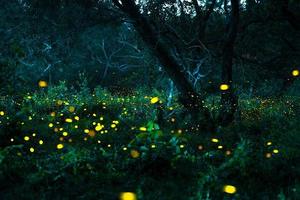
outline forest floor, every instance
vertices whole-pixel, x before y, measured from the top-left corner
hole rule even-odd
[[[156,92],[150,93],[140,91],[128,96],[114,96],[105,90],[97,88],[92,94],[89,90],[68,91],[62,85],[23,96],[18,99],[7,97],[0,101],[0,199],[99,199],[108,200],[112,199],[132,200],[139,199],[154,200],[181,199],[185,200],[216,199],[300,199],[300,145],[300,121],[300,97],[262,98],[240,99],[240,119],[227,127],[220,127],[213,133],[203,131],[187,116],[182,116],[182,108],[175,100],[168,107],[166,94]],[[213,115],[218,112],[217,98],[212,97],[205,104]],[[165,119],[163,123],[157,121],[158,105],[163,106]]]

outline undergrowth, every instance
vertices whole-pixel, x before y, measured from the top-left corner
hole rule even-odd
[[[176,98],[169,102],[165,93],[144,88],[130,93],[114,94],[103,88],[97,88],[92,92],[84,86],[78,90],[66,87],[64,83],[60,85],[37,91],[31,94],[26,94],[18,98],[3,98],[0,102],[0,133],[1,137],[0,162],[0,199],[119,199],[119,195],[126,191],[135,193],[138,199],[299,199],[300,153],[299,97],[263,98],[239,99],[239,115],[234,123],[227,127],[218,127],[215,132],[207,132],[200,129],[191,118],[183,115],[183,109],[177,102]],[[210,96],[204,105],[213,113],[218,110],[218,99]],[[225,186],[232,186],[236,191],[226,191]],[[159,118],[160,112],[164,113],[163,118]]]

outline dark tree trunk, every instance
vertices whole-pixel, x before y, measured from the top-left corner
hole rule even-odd
[[[237,96],[235,94],[232,86],[233,82],[232,75],[232,71],[234,51],[234,44],[237,36],[239,17],[239,0],[231,0],[231,14],[230,18],[225,37],[225,42],[223,51],[222,68],[222,84],[229,84],[229,89],[223,92],[221,96],[221,110],[219,120],[222,125],[226,125],[230,123],[234,120],[234,115],[236,111],[238,102]]]
[[[198,0],[193,0],[192,2],[196,12],[196,19],[198,24],[197,31],[197,40],[202,41],[202,43],[205,39],[205,35],[207,24],[211,14],[212,14],[214,8],[216,3],[216,0],[211,0],[211,1],[207,9],[206,10],[202,10],[202,9],[199,5],[197,1]]]
[[[300,29],[300,20],[294,13],[290,11],[288,7],[289,7],[288,4],[289,3],[288,0],[282,0],[282,12],[284,17],[295,30],[299,31]]]
[[[210,116],[207,110],[203,106],[203,100],[202,96],[197,93],[190,82],[188,80],[185,74],[180,65],[177,61],[176,57],[172,54],[169,48],[163,40],[154,26],[150,22],[147,17],[141,14],[138,7],[133,0],[121,0],[120,4],[118,0],[113,0],[114,4],[116,5],[133,20],[133,24],[140,35],[148,46],[156,56],[158,58],[164,69],[172,80],[180,93],[180,100],[184,107],[192,114],[199,114],[205,117],[201,119],[209,120]]]

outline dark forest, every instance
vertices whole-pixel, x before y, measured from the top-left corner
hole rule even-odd
[[[0,0],[0,199],[46,199],[149,200],[292,200],[300,198],[300,0]]]

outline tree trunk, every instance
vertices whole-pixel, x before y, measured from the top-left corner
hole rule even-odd
[[[179,98],[184,107],[192,114],[200,114],[208,120],[210,115],[207,110],[203,106],[203,100],[202,96],[197,93],[187,78],[179,63],[177,62],[176,58],[171,52],[169,48],[163,40],[154,26],[149,21],[147,17],[141,14],[138,7],[133,0],[121,0],[119,4],[119,0],[113,0],[114,4],[116,5],[133,20],[133,24],[140,35],[144,41],[152,51],[155,56],[157,57],[170,78],[174,83],[180,94]]]
[[[282,11],[283,15],[285,18],[294,29],[298,31],[300,30],[300,19],[298,18],[297,17],[293,12],[289,10],[288,6],[289,2],[288,0],[283,0],[282,3]]]
[[[216,3],[216,0],[211,0],[211,1],[206,10],[203,10],[200,5],[199,5],[197,0],[192,0],[192,3],[195,9],[196,14],[197,28],[197,35],[196,40],[200,40],[195,42],[198,46],[199,41],[202,41],[202,43],[205,39],[205,34],[208,21],[212,13]]]
[[[234,115],[236,111],[238,102],[237,96],[234,93],[233,87],[232,72],[233,61],[234,49],[234,44],[236,39],[238,27],[239,17],[239,0],[231,0],[231,14],[230,19],[225,37],[225,42],[223,51],[222,68],[222,84],[229,84],[229,89],[222,92],[221,99],[221,109],[220,113],[219,120],[222,125],[226,125],[230,123],[234,120]]]

